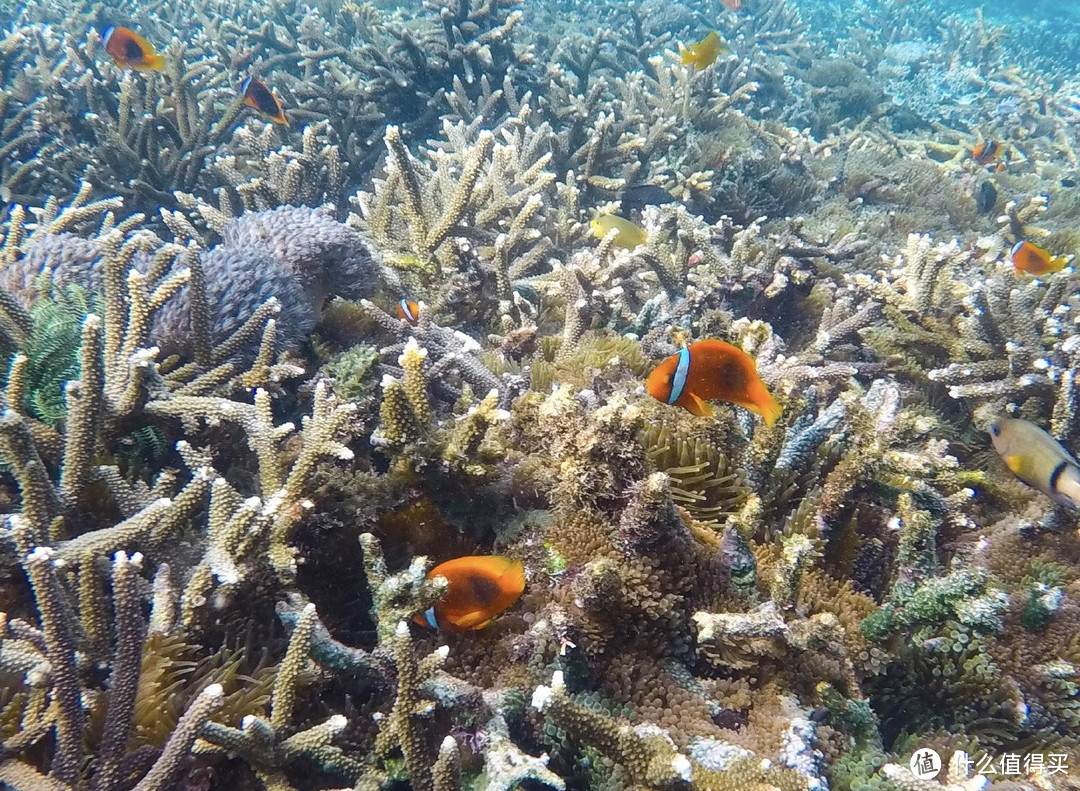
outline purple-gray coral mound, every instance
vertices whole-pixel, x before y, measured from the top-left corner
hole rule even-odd
[[[373,246],[357,231],[335,220],[327,210],[304,207],[281,206],[276,209],[245,214],[229,223],[222,231],[223,246],[258,250],[288,268],[310,297],[320,299],[332,293],[347,299],[358,299],[371,293],[376,282],[378,266],[373,256]]]
[[[222,231],[222,242],[201,255],[211,319],[211,341],[220,345],[268,299],[275,297],[282,307],[276,318],[278,348],[296,348],[310,333],[328,296],[333,294],[354,300],[371,294],[377,284],[381,268],[372,245],[359,232],[334,219],[326,210],[285,206],[271,210],[248,213],[231,221]],[[99,241],[61,232],[31,241],[22,258],[0,272],[0,285],[30,307],[37,296],[36,280],[46,270],[56,284],[74,283],[92,292],[102,289],[101,247]],[[190,352],[191,326],[187,287],[157,311],[150,339],[166,354]],[[143,270],[143,256],[136,256],[135,267]],[[250,356],[255,350],[254,345],[240,356]]]
[[[207,300],[211,310],[211,338],[215,345],[222,343],[235,331],[268,299],[275,296],[280,304],[280,311],[275,317],[277,328],[276,340],[279,348],[295,348],[311,331],[316,321],[318,307],[289,270],[259,249],[220,245],[202,254],[201,261],[206,282]],[[159,309],[151,331],[151,340],[160,348],[163,355],[189,352],[189,340],[192,336],[190,306],[186,288]],[[248,357],[256,350],[253,344],[249,349],[242,350],[240,357]]]
[[[8,266],[0,269],[0,286],[21,301],[25,307],[30,308],[38,296],[38,278],[47,271],[54,284],[62,286],[72,282],[90,291],[101,290],[103,273],[99,265],[100,245],[96,239],[86,239],[70,233],[59,233],[41,236],[33,240],[23,256]]]

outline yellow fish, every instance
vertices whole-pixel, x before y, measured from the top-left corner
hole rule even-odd
[[[728,49],[723,43],[717,31],[711,31],[701,41],[688,47],[681,46],[681,62],[683,66],[693,64],[697,71],[703,70],[714,62],[719,55],[729,53]]]
[[[1080,467],[1077,462],[1060,443],[1045,431],[1031,422],[1022,419],[1004,418],[991,423],[988,428],[994,447],[1017,478],[1062,504],[1080,507]]]
[[[613,228],[618,230],[614,242],[616,246],[626,249],[633,249],[639,245],[644,244],[647,238],[647,233],[643,228],[617,215],[603,214],[591,221],[590,227],[597,238],[603,239]]]

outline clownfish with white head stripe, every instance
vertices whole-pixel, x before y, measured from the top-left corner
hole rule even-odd
[[[418,323],[420,315],[420,307],[417,302],[403,298],[397,303],[397,311],[398,317],[404,320],[409,324],[414,326]]]
[[[459,632],[482,629],[496,616],[515,603],[523,593],[526,583],[523,564],[518,560],[500,555],[482,555],[455,558],[440,564],[429,572],[428,579],[438,576],[445,577],[450,585],[443,597],[426,611],[414,617],[415,622],[433,629],[451,632]]]
[[[760,415],[770,427],[781,414],[781,408],[758,375],[755,362],[747,353],[729,343],[714,339],[707,339],[693,343],[661,362],[647,378],[646,388],[650,395],[667,404],[681,407],[698,416],[711,416],[713,412],[706,401],[712,399],[724,400],[746,408]]]
[[[165,63],[164,57],[156,52],[152,44],[129,28],[109,25],[102,33],[102,41],[106,51],[120,68],[131,68],[138,71],[161,71]]]

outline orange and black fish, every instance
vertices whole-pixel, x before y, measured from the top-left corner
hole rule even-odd
[[[417,302],[406,299],[401,299],[397,305],[397,315],[411,325],[416,325],[419,320],[419,306]]]
[[[152,44],[129,28],[121,26],[108,26],[101,35],[106,51],[120,68],[130,68],[140,71],[160,71],[164,65],[164,57],[156,52]]]
[[[414,618],[415,622],[441,631],[460,632],[483,628],[497,615],[515,603],[520,597],[525,587],[524,566],[519,560],[497,555],[459,557],[440,564],[429,572],[428,577],[443,576],[450,582],[446,594],[428,610]]]
[[[1004,147],[997,141],[992,139],[976,145],[972,150],[972,159],[978,164],[984,166],[988,166],[999,158],[1004,153]]]
[[[240,88],[243,95],[243,102],[274,122],[288,127],[289,123],[281,103],[268,86],[256,77],[248,76],[241,84]]]
[[[1067,261],[1065,256],[1054,256],[1047,250],[1027,240],[1018,242],[1012,249],[1010,257],[1017,274],[1024,272],[1032,275],[1039,276],[1059,271],[1066,265]]]
[[[705,400],[718,399],[737,404],[762,416],[768,426],[773,425],[782,409],[769,392],[758,374],[754,360],[739,348],[718,339],[707,339],[693,343],[661,362],[647,378],[646,388],[650,395],[667,404],[681,407],[698,416],[711,416],[713,412]]]

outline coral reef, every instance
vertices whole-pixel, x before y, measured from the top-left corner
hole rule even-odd
[[[0,787],[30,791],[201,789],[780,789],[788,791],[1076,787],[1062,767],[1080,762],[1080,551],[1077,510],[1026,487],[994,453],[984,428],[1003,414],[1028,419],[1075,451],[1080,437],[1078,118],[1075,63],[1015,40],[1007,12],[948,13],[930,1],[859,4],[864,24],[851,26],[852,8],[814,2],[591,3],[457,0],[406,7],[373,2],[136,4],[120,15],[92,3],[3,4],[8,24],[0,39],[0,340],[6,368],[0,405]],[[650,397],[643,383],[657,362],[702,338],[720,338],[746,351],[783,412],[773,426],[724,401],[706,418]],[[519,600],[479,630],[437,632],[423,617],[449,590],[438,563],[480,553],[520,559],[527,585]],[[142,32],[166,57],[162,72],[123,71],[102,50],[100,30],[123,22]],[[291,126],[272,125],[243,103],[236,86],[248,74],[264,80],[284,104]],[[1009,252],[1020,240],[1039,244],[1071,265],[1036,278],[1015,269]],[[679,51],[715,29],[725,49],[701,70],[681,64]],[[950,763],[937,782],[916,777],[909,759],[929,747]],[[613,214],[640,228],[634,247],[592,230]],[[1043,33],[1065,50],[1075,19]],[[974,146],[996,141],[997,158],[973,157]],[[1001,769],[990,782],[975,767],[988,759]]]

